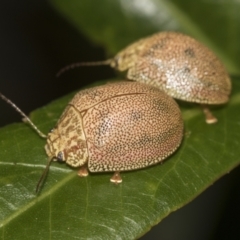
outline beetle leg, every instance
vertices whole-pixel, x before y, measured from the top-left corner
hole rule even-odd
[[[209,108],[204,105],[202,105],[203,111],[205,115],[205,119],[207,124],[212,124],[217,122],[218,121],[216,117],[213,115],[209,109]]]
[[[122,179],[120,175],[120,172],[115,172],[111,178],[110,177],[110,181],[116,184],[118,184],[122,182]]]
[[[78,176],[83,177],[84,177],[88,176],[89,172],[88,174],[88,169],[86,165],[82,165],[84,166],[81,166],[78,172]]]

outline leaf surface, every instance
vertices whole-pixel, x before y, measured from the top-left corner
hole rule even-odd
[[[181,146],[178,151],[161,164],[141,170],[122,173],[123,183],[119,185],[113,185],[109,180],[111,173],[96,173],[84,178],[78,178],[76,169],[71,169],[64,164],[52,163],[48,177],[40,194],[36,196],[35,191],[36,184],[47,162],[47,157],[44,150],[45,140],[40,138],[27,124],[23,123],[12,124],[0,130],[0,190],[1,194],[0,201],[0,235],[5,239],[117,239],[134,239],[142,235],[169,214],[191,201],[215,181],[240,163],[240,152],[238,139],[240,138],[239,128],[240,122],[240,84],[239,79],[233,79],[233,93],[229,105],[214,108],[213,112],[220,121],[214,125],[206,125],[202,111],[197,106],[189,104],[180,104],[185,124],[185,135]],[[33,112],[31,116],[32,120],[45,132],[53,127],[67,103],[72,98],[73,94],[69,95]]]

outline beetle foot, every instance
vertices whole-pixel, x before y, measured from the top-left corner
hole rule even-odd
[[[110,177],[110,181],[116,184],[118,184],[122,182],[122,179],[120,175],[120,172],[115,172],[111,178]]]
[[[210,108],[208,108],[204,106],[203,107],[203,111],[205,115],[205,119],[207,124],[212,124],[217,122],[218,121],[216,117],[213,115],[209,109]]]
[[[88,170],[86,166],[82,166],[82,168],[81,166],[78,172],[78,176],[83,177],[84,177],[88,176],[89,172],[88,174]]]

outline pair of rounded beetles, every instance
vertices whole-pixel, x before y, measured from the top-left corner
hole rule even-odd
[[[60,162],[65,162],[71,166],[80,168],[78,175],[87,176],[89,172],[115,172],[110,180],[115,183],[122,182],[119,172],[144,168],[162,161],[175,151],[180,146],[183,136],[183,122],[178,105],[172,98],[202,104],[207,123],[213,123],[217,120],[205,105],[212,104],[222,104],[228,101],[231,90],[231,81],[222,63],[210,50],[191,37],[175,32],[162,32],[143,39],[132,44],[117,54],[114,58],[102,62],[84,63],[78,63],[65,67],[60,73],[77,66],[106,64],[120,71],[127,71],[127,77],[129,81],[112,83],[80,91],[70,102],[60,118],[56,126],[47,136],[46,152],[50,159],[47,170],[52,160],[56,160]],[[45,136],[31,123],[34,128],[43,136]],[[41,178],[37,187],[37,192],[42,179]]]

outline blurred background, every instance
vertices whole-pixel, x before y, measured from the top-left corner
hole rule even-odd
[[[80,88],[95,81],[115,77],[115,72],[108,67],[83,68],[67,72],[57,79],[55,75],[61,68],[70,63],[81,61],[94,61],[106,59],[106,54],[103,48],[89,41],[85,36],[80,33],[49,5],[47,1],[39,0],[23,0],[19,1],[15,0],[1,0],[0,9],[0,91],[12,100],[27,114],[31,111],[46,104],[55,99]],[[240,188],[239,184],[240,168],[238,167],[229,174],[223,177],[188,205],[173,213],[152,229],[152,230],[140,239],[144,240],[151,239],[171,240],[196,239],[194,240],[211,239],[240,239]],[[21,121],[21,117],[8,105],[0,100],[0,127],[13,122]]]
[[[86,85],[98,80],[110,78],[115,75],[112,69],[108,67],[82,68],[77,71],[71,71],[67,72],[57,79],[55,74],[63,67],[73,62],[82,61],[89,61],[106,59],[105,52],[103,48],[92,43],[82,35],[71,25],[56,12],[47,1],[39,0],[25,0],[19,1],[9,0],[11,1],[3,0],[0,4],[0,52],[1,56],[0,61],[0,91],[17,104],[25,113],[49,103],[50,101],[77,90]],[[1,126],[14,121],[21,121],[21,116],[3,102],[0,101],[1,116],[0,121]]]

